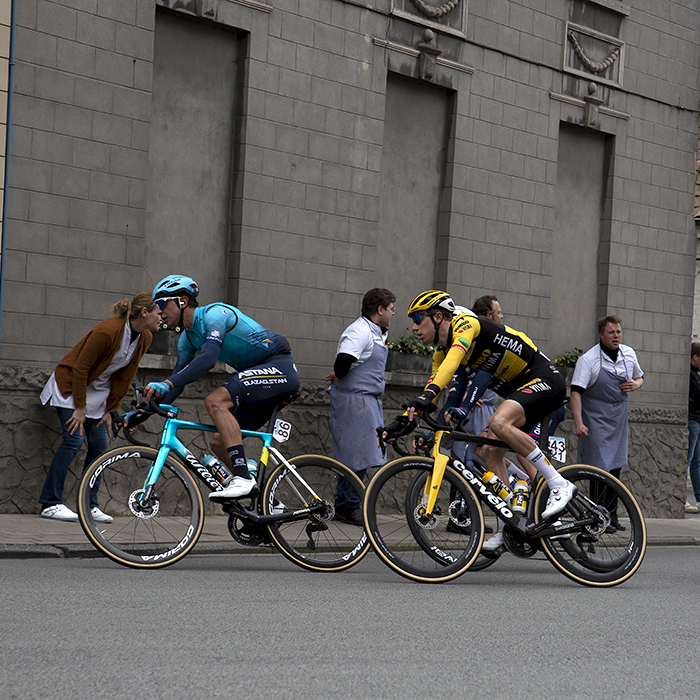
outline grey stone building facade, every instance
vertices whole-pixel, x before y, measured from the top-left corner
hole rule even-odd
[[[299,429],[298,450],[329,451],[328,411],[323,383],[341,331],[358,314],[361,295],[373,285],[389,286],[398,296],[394,336],[409,325],[403,314],[411,298],[424,288],[445,288],[463,305],[483,293],[497,293],[510,325],[529,334],[549,356],[595,344],[594,318],[613,312],[624,318],[624,341],[636,348],[646,375],[644,387],[631,398],[631,458],[623,475],[648,515],[683,517],[688,344],[692,328],[695,244],[693,190],[697,143],[700,13],[695,0],[521,0],[119,0],[24,0],[17,6],[16,65],[0,343],[0,512],[31,512],[59,435],[54,414],[38,402],[38,392],[57,361],[118,299],[149,288],[166,273],[181,272],[199,279],[204,301],[227,300],[289,339],[305,386],[302,400],[289,411]],[[172,364],[166,336],[144,364],[143,377],[157,378]],[[190,389],[182,404],[200,414],[204,385]],[[387,401],[388,411],[412,388],[393,386]]]

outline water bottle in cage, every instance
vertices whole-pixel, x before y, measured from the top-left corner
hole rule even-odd
[[[225,487],[229,484],[232,479],[232,475],[229,471],[226,466],[221,463],[216,456],[207,454],[202,457],[202,463],[211,472],[215,479]]]

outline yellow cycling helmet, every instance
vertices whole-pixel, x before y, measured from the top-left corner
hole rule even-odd
[[[418,295],[410,304],[407,315],[412,318],[414,314],[420,314],[432,311],[441,311],[453,315],[456,308],[453,299],[445,292],[437,290],[428,290]]]

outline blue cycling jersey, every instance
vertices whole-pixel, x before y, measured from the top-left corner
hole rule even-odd
[[[175,387],[180,387],[193,381],[204,375],[219,360],[232,367],[238,372],[265,362],[275,355],[291,354],[287,339],[268,330],[233,306],[221,303],[214,303],[194,310],[192,328],[184,330],[178,342],[178,360],[173,374],[169,379]],[[194,358],[198,350],[202,351],[199,357]]]
[[[196,308],[191,329],[186,329],[181,335],[178,346],[178,357],[182,354],[192,356],[207,341],[220,345],[219,360],[233,367],[238,371],[251,367],[265,361],[275,354],[288,354],[290,350],[287,340],[283,337],[271,332],[233,306],[220,303],[214,303],[204,307]]]

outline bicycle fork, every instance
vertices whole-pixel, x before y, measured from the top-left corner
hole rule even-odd
[[[445,433],[436,434],[432,455],[434,465],[426,481],[422,503],[422,509],[419,516],[429,519],[433,517],[432,515],[443,478],[445,470],[449,461],[449,456],[440,452],[439,448],[441,440]]]

